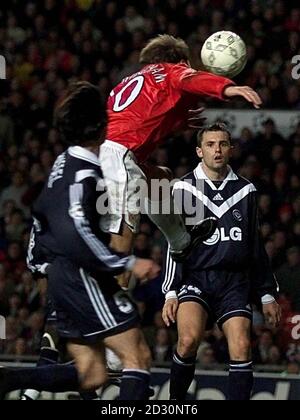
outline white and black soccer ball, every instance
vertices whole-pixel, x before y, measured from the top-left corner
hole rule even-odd
[[[247,50],[246,45],[240,36],[230,31],[221,31],[213,34],[205,41],[201,51],[201,59],[206,70],[215,74],[229,78],[233,78],[239,74],[244,68],[247,62]]]

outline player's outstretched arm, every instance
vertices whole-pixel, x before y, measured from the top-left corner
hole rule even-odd
[[[224,96],[228,98],[232,98],[237,96],[241,96],[242,97],[247,101],[253,104],[253,106],[257,109],[261,108],[262,102],[262,101],[260,97],[251,87],[247,86],[229,86],[225,88],[224,92]]]

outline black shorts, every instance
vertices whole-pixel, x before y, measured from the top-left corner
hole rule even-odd
[[[205,308],[209,316],[208,327],[211,327],[216,322],[220,329],[226,321],[234,317],[244,317],[252,320],[253,315],[250,297],[250,282],[247,273],[239,272],[217,271],[203,271],[190,273],[184,279],[184,286],[182,286],[178,294],[179,303],[194,301],[198,303]]]
[[[58,333],[62,337],[70,339],[78,339],[88,343],[94,343],[103,338],[121,333],[139,325],[139,317],[135,304],[131,301],[126,293],[118,285],[116,281],[113,277],[108,279],[107,274],[103,281],[99,278],[96,279],[92,277],[84,270],[79,268],[69,261],[62,258],[57,258],[49,270],[48,283],[48,289],[53,308],[56,312]]]

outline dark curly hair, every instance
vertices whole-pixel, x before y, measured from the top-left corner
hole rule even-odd
[[[57,106],[54,113],[54,124],[59,131],[64,141],[69,144],[85,144],[99,140],[105,135],[105,128],[107,121],[107,115],[104,101],[97,87],[87,82],[83,81],[71,84],[67,93]]]

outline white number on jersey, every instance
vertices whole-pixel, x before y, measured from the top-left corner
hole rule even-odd
[[[122,111],[133,103],[139,95],[143,87],[144,83],[144,76],[140,75],[131,80],[122,88],[120,92],[116,94],[113,109],[114,112],[120,112]],[[134,85],[135,83],[135,86],[132,90],[132,85]],[[115,95],[112,91],[111,96]]]

